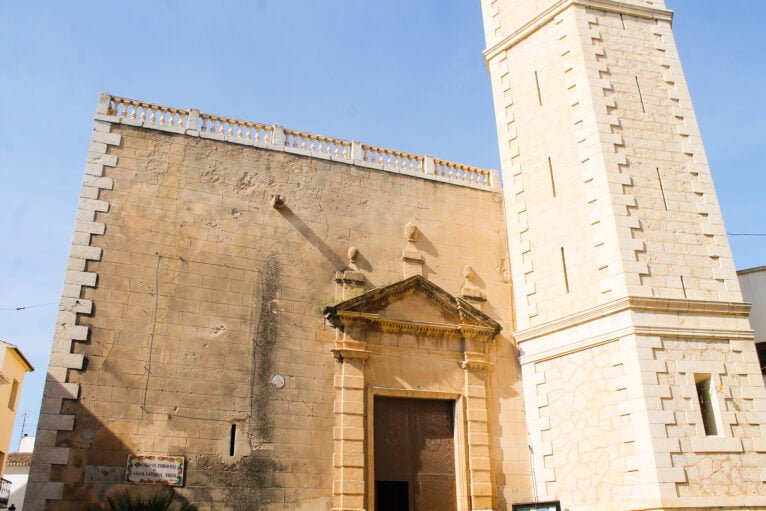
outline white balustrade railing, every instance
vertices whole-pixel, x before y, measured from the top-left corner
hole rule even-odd
[[[496,186],[493,182],[493,172],[489,170],[443,160],[434,159],[434,164],[435,174],[440,177],[453,181],[469,185],[489,187]]]
[[[353,164],[453,183],[459,185],[485,189],[500,188],[496,171],[484,169],[410,153],[283,128],[279,126],[239,120],[200,112],[194,109],[187,110],[153,104],[104,94],[101,98],[97,115],[105,115],[107,120],[137,126],[141,126],[249,145],[259,145],[282,150],[314,155],[335,160],[345,160]]]
[[[284,143],[285,147],[321,154],[336,158],[351,159],[352,142],[293,130],[284,129]]]
[[[258,123],[222,117],[210,114],[200,113],[197,128],[201,134],[216,135],[228,141],[245,142],[254,142],[271,143],[273,140],[274,126]]]
[[[189,111],[175,108],[162,106],[129,99],[112,96],[109,105],[108,114],[118,117],[122,122],[134,124],[145,124],[163,126],[181,129],[185,128],[188,120]]]
[[[362,150],[362,161],[383,166],[384,168],[394,170],[398,172],[417,175],[426,173],[424,156],[417,155],[369,145],[365,144],[361,144]]]

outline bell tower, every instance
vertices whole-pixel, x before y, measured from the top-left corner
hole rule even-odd
[[[559,499],[567,509],[676,509],[766,506],[766,445],[764,423],[766,397],[748,318],[749,305],[743,303],[716,193],[671,28],[673,16],[662,0],[481,0],[487,47],[485,53],[492,84],[501,157],[517,323],[515,338],[521,354],[528,431],[538,500]]]

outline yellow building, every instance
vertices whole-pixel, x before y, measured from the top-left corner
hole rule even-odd
[[[4,474],[7,455],[9,449],[16,413],[19,398],[25,373],[33,371],[33,367],[16,345],[0,340],[0,475]]]

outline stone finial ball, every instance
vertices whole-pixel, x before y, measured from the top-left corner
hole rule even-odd
[[[417,226],[411,220],[405,225],[404,232],[405,236],[407,240],[413,242],[416,240],[418,232]]]
[[[467,279],[470,279],[474,277],[475,273],[473,269],[470,265],[466,265],[463,269],[463,277]]]
[[[358,255],[358,251],[357,247],[353,246],[352,246],[348,248],[347,254],[349,261],[354,262],[356,259]]]

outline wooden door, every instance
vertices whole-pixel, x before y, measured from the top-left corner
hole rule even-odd
[[[374,403],[374,461],[376,497],[376,511],[456,511],[456,500],[454,434],[454,401],[376,397]]]

